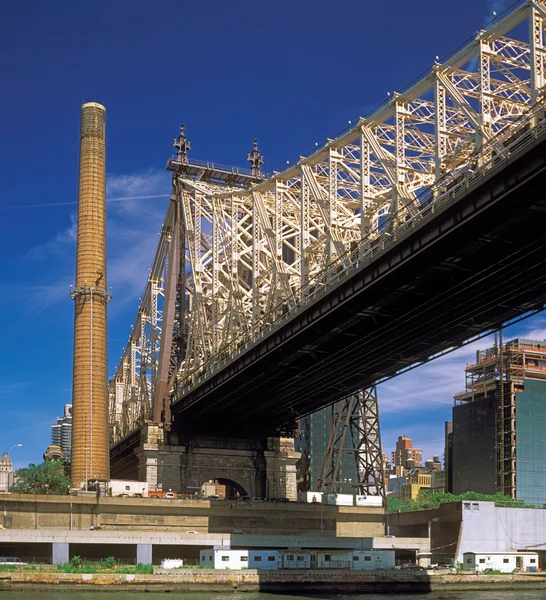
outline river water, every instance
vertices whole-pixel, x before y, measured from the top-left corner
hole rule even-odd
[[[330,595],[304,595],[299,596],[261,593],[227,592],[180,593],[172,592],[167,595],[163,592],[134,592],[130,591],[110,592],[19,592],[6,592],[3,598],[17,600],[119,600],[123,598],[129,600],[162,600],[178,598],[178,600],[316,600],[384,600],[388,599],[393,600],[514,600],[541,600],[545,598],[545,592],[541,590],[535,591],[509,591],[443,592],[408,594],[377,594],[355,595],[334,594]]]

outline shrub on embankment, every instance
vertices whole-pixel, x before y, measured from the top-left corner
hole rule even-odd
[[[517,500],[499,493],[493,495],[483,494],[471,491],[458,495],[440,492],[431,492],[423,489],[415,500],[403,501],[397,498],[387,497],[387,513],[390,514],[400,512],[406,512],[438,508],[441,504],[446,503],[466,501],[486,501],[495,502],[496,506],[503,507],[526,508],[536,508],[532,505],[528,505],[522,500]]]
[[[70,562],[58,564],[56,569],[60,572],[77,574],[81,573],[86,574],[105,573],[128,574],[153,574],[153,566],[139,563],[135,566],[131,565],[118,565],[114,557],[108,557],[101,562],[90,562],[84,563],[83,559],[78,556],[74,556]]]

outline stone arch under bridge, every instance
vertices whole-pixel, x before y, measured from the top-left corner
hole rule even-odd
[[[296,477],[296,464],[301,455],[294,451],[294,438],[269,437],[263,440],[237,438],[193,435],[166,442],[161,425],[147,424],[142,430],[139,448],[135,450],[138,460],[139,480],[148,482],[150,489],[169,489],[185,494],[194,495],[200,492],[203,482],[213,480],[230,480],[240,486],[250,498],[287,498],[293,500],[297,500]]]

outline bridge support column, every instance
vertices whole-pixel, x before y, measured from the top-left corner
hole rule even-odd
[[[153,549],[153,544],[137,544],[137,564],[152,565]]]
[[[275,437],[269,437],[267,443],[267,449],[264,453],[266,464],[267,488],[266,493],[266,497],[271,498],[287,498],[290,500],[297,500],[297,488],[296,465],[301,455],[300,453],[295,451],[293,438]]]
[[[140,481],[147,481],[150,491],[162,490],[180,491],[180,457],[185,448],[175,445],[165,444],[165,433],[162,424],[145,424],[142,429],[140,446],[135,452],[138,458],[138,476]]]
[[[61,564],[69,562],[69,543],[65,543],[55,542],[52,545],[52,564]]]

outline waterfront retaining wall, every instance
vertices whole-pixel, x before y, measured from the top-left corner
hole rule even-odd
[[[202,569],[196,570],[183,569],[171,574],[137,575],[107,574],[78,574],[33,572],[8,573],[0,574],[0,591],[45,590],[55,591],[78,590],[97,590],[107,586],[111,589],[143,591],[227,591],[231,590],[276,592],[374,592],[379,593],[478,590],[546,590],[546,574],[508,575],[436,575],[424,573],[382,572],[367,575],[361,572],[313,570],[282,572],[261,572],[256,570],[224,571]]]
[[[384,509],[371,507],[324,506],[311,503],[289,502],[285,503],[265,502],[221,501],[136,498],[104,498],[74,497],[71,502],[68,496],[8,494],[0,500],[1,522],[7,529],[28,529],[32,530],[55,529],[88,530],[92,528],[112,531],[137,532],[149,531],[162,532],[237,533],[271,535],[295,535],[311,532],[321,532],[325,535],[344,536],[348,535],[370,537],[382,535],[384,531]]]

